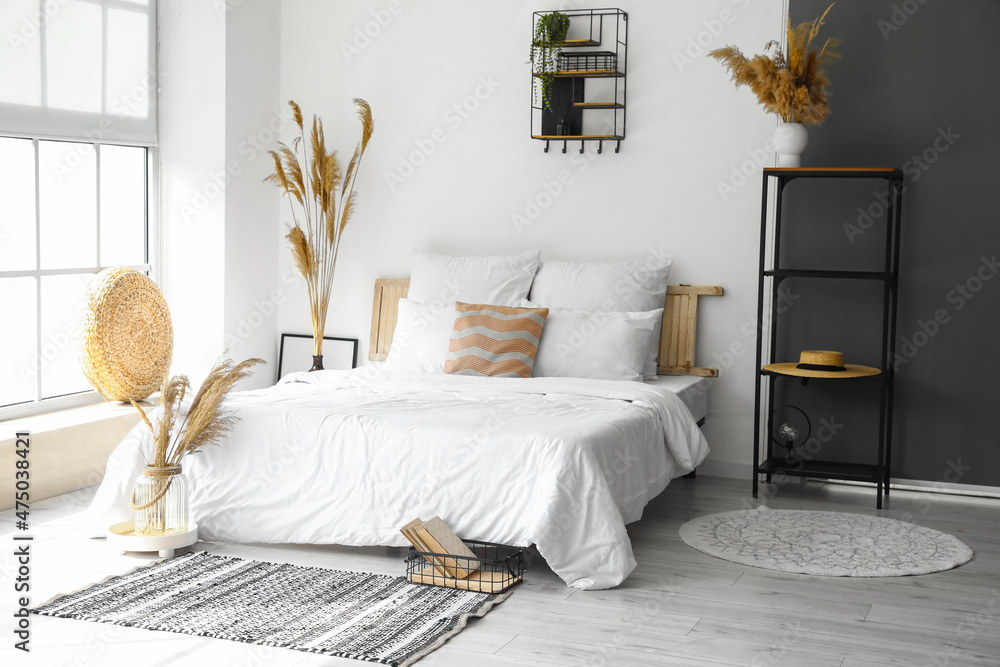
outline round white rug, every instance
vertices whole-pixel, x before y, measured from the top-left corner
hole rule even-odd
[[[972,559],[973,551],[954,536],[897,520],[850,513],[794,510],[774,510],[761,506],[754,510],[738,510],[699,517],[682,525],[679,532],[682,540],[691,547],[718,558],[746,565],[779,571],[827,576],[882,577],[925,574],[954,568]]]

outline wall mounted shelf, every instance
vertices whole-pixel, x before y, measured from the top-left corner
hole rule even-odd
[[[567,153],[568,142],[579,141],[582,154],[588,141],[598,141],[597,153],[603,153],[603,142],[614,142],[617,154],[626,135],[627,13],[619,9],[577,9],[562,11],[570,20],[569,38],[560,44],[564,50],[559,59],[557,71],[553,72],[551,100],[555,111],[544,109],[541,72],[532,72],[531,138],[545,142],[544,152],[549,152],[551,141],[563,141],[562,152]],[[532,37],[540,18],[559,10],[533,12]],[[607,79],[609,83],[588,85],[587,81]],[[599,51],[578,50],[584,47],[604,47]],[[587,101],[588,91],[595,99]]]

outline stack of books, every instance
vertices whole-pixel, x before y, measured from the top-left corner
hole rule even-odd
[[[414,582],[489,593],[497,592],[510,585],[509,576],[506,572],[483,568],[484,563],[439,516],[426,522],[418,518],[406,524],[400,531],[429,563],[422,568],[408,574],[408,579]]]

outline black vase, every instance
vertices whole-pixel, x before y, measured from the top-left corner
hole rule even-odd
[[[564,136],[569,135],[570,131],[569,124],[563,119],[556,127],[556,136]]]
[[[313,355],[313,366],[309,370],[309,372],[315,371],[319,371],[324,370],[323,363],[323,355]]]

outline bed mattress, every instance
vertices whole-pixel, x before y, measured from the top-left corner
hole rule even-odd
[[[649,380],[644,383],[648,385],[669,391],[676,394],[690,411],[696,422],[706,419],[708,411],[708,392],[713,382],[712,378],[692,376],[676,376],[658,375],[655,379]]]

